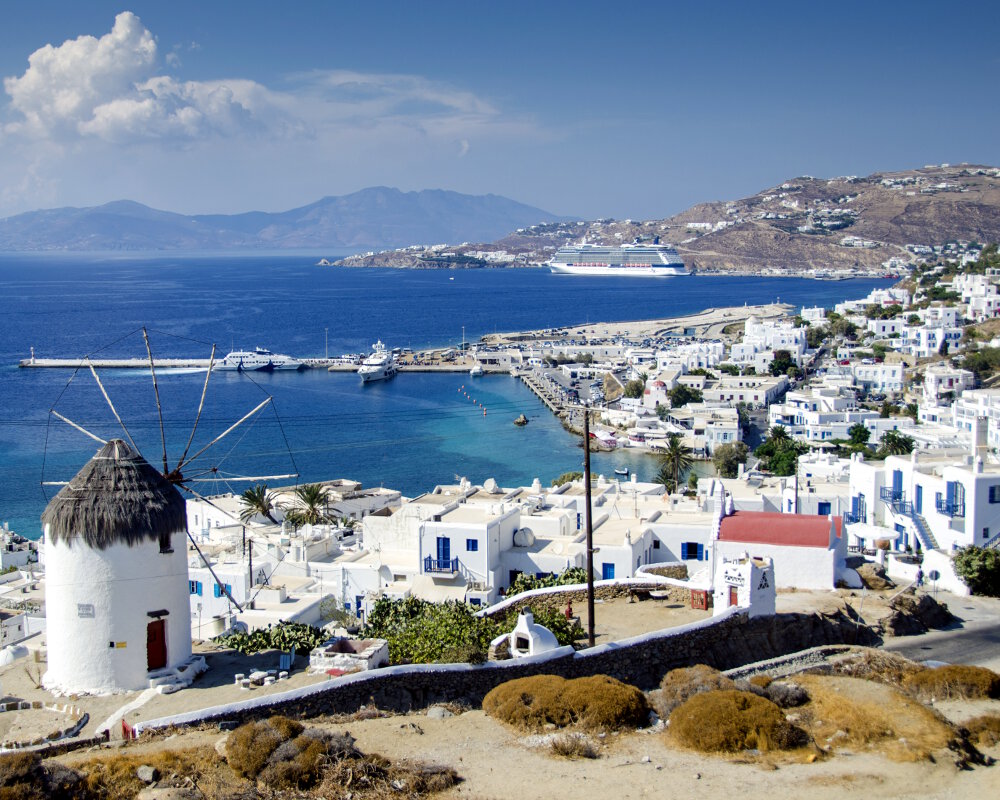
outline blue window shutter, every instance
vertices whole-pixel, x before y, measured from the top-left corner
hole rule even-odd
[[[688,543],[682,541],[681,546],[681,556],[682,560],[688,560]]]
[[[704,552],[704,545],[700,543],[697,546],[697,560],[701,561],[705,559]]]

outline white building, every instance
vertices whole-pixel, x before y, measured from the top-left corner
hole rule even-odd
[[[959,397],[967,389],[971,389],[974,385],[975,377],[972,372],[954,367],[944,361],[940,361],[927,366],[923,374],[922,396],[925,403],[935,404],[943,399]]]
[[[703,398],[706,403],[724,404],[735,408],[740,403],[745,403],[754,408],[762,408],[774,402],[784,394],[788,386],[788,379],[786,375],[777,376],[763,375],[731,376],[725,375],[703,389]]]
[[[897,417],[881,418],[878,412],[858,408],[852,393],[828,387],[815,387],[808,391],[788,392],[784,403],[771,405],[768,411],[769,426],[779,425],[785,428],[792,437],[807,443],[813,443],[850,438],[848,430],[856,424],[861,423],[870,431],[869,445],[876,447],[887,430],[899,430],[907,434],[914,426],[913,420],[908,417]]]
[[[806,327],[795,328],[790,322],[778,322],[771,320],[761,320],[752,315],[745,320],[743,341],[731,347],[730,360],[738,365],[753,366],[758,373],[766,373],[776,350],[787,350],[795,364],[801,366],[803,355],[806,349]]]
[[[879,362],[867,363],[863,360],[852,362],[850,366],[854,384],[870,392],[888,393],[897,394],[902,393],[904,386],[904,365],[900,363]]]
[[[189,612],[185,504],[178,491],[122,440],[110,440],[50,502],[41,516],[45,531],[47,671],[42,679],[47,689],[67,693],[96,693],[145,689],[152,681],[187,663],[191,656],[191,633]]]

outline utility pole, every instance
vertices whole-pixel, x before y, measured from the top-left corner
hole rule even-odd
[[[587,588],[588,636],[588,647],[595,647],[594,604],[593,556],[594,552],[592,530],[591,475],[589,440],[589,406],[584,403],[584,475],[586,511],[586,566]]]
[[[328,362],[329,358],[328,337],[328,327],[324,329],[325,331],[325,358]]]

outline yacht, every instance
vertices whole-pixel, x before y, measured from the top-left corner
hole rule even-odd
[[[485,373],[481,364],[478,363],[470,369],[470,377],[476,377],[481,376]]]
[[[655,237],[653,244],[643,244],[599,245],[586,243],[562,246],[546,264],[552,272],[579,275],[610,276],[660,277],[689,275],[681,258],[673,247],[659,244],[659,237]]]
[[[393,354],[389,351],[380,339],[373,346],[373,353],[363,360],[358,371],[363,383],[387,379],[395,375],[398,370]]]
[[[251,351],[233,350],[214,365],[213,370],[226,371],[262,371],[299,370],[304,368],[304,364],[299,360],[286,355],[274,353],[266,349],[258,347]]]

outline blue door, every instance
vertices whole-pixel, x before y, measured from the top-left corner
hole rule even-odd
[[[607,580],[614,579],[615,575],[615,565],[612,563],[602,563],[602,579]]]
[[[893,497],[900,500],[902,491],[902,482],[903,476],[901,470],[893,470],[892,483]]]
[[[828,516],[831,512],[831,502],[820,501],[817,505],[817,514],[824,516]]]
[[[450,538],[446,537],[438,537],[436,541],[437,545],[437,559],[440,565],[450,562]]]
[[[922,485],[917,484],[915,488],[914,505],[915,512],[918,514],[922,514],[922,493],[923,495]]]

